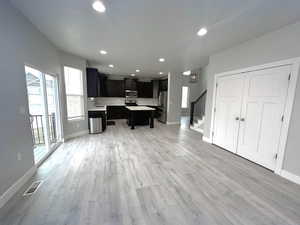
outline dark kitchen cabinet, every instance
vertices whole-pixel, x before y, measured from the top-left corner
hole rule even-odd
[[[107,95],[107,91],[105,83],[106,83],[106,78],[105,74],[100,74],[96,68],[87,68],[86,73],[87,71],[87,91],[88,97],[106,97]]]
[[[125,85],[123,80],[111,80],[107,79],[106,82],[107,97],[125,97],[125,90],[124,85]]]
[[[148,107],[153,108],[155,109],[154,116],[154,118],[158,118],[160,114],[159,111],[162,109],[160,107],[156,106],[150,106],[152,105],[148,106]]]
[[[99,85],[99,97],[105,97],[109,96],[107,94],[107,88],[106,84],[107,78],[105,74],[98,73]]]
[[[98,97],[99,93],[99,86],[98,88],[99,83],[98,70],[93,68],[87,68],[86,72],[87,74],[87,91],[88,97]]]
[[[107,88],[105,84],[107,79],[106,75],[102,73],[98,73],[99,79],[99,85],[100,89],[99,91],[100,97],[107,97]]]
[[[136,91],[137,89],[137,80],[135,79],[125,78],[124,83],[125,81],[125,90],[131,90]]]
[[[141,81],[137,82],[137,87],[138,97],[141,98],[153,98],[153,84],[152,80],[151,82],[139,82]]]
[[[108,120],[121,119],[126,119],[128,116],[128,112],[126,108],[124,107],[126,106],[107,106],[107,116]]]
[[[167,91],[168,89],[168,79],[163,79],[165,80],[160,80],[159,83],[159,91]]]

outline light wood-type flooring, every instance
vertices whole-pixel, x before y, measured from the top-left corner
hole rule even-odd
[[[68,141],[64,144],[39,168],[38,172],[31,182],[35,180],[43,180],[43,184],[32,197],[22,197],[21,192],[12,199],[5,207],[0,210],[0,225],[6,225],[217,225],[227,225],[231,224],[242,225],[283,225],[300,224],[300,186],[290,182],[259,166],[219,148],[203,142],[199,133],[176,125],[167,126],[156,122],[154,130],[147,127],[138,127],[131,131],[124,121],[117,121],[116,126],[109,126],[105,133],[97,135],[88,135]],[[28,188],[28,183],[22,191]]]

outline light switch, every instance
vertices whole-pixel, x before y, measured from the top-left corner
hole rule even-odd
[[[22,155],[19,151],[17,154],[17,160],[20,161],[22,160]]]

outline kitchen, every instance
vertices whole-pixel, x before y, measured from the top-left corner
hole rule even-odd
[[[150,126],[150,128],[154,128],[154,119],[162,123],[166,123],[167,119],[167,113],[168,79],[164,77],[154,79],[141,77],[137,78],[134,76],[127,76],[107,75],[100,72],[95,68],[87,68],[87,82],[88,104],[89,129],[91,134],[100,133],[106,130],[107,126],[115,125],[115,120],[126,119],[129,128],[134,129],[136,125],[143,126]]]

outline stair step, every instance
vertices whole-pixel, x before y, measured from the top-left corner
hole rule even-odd
[[[202,134],[204,133],[203,129],[202,129],[198,127],[190,126],[190,130],[191,129],[198,132]]]

